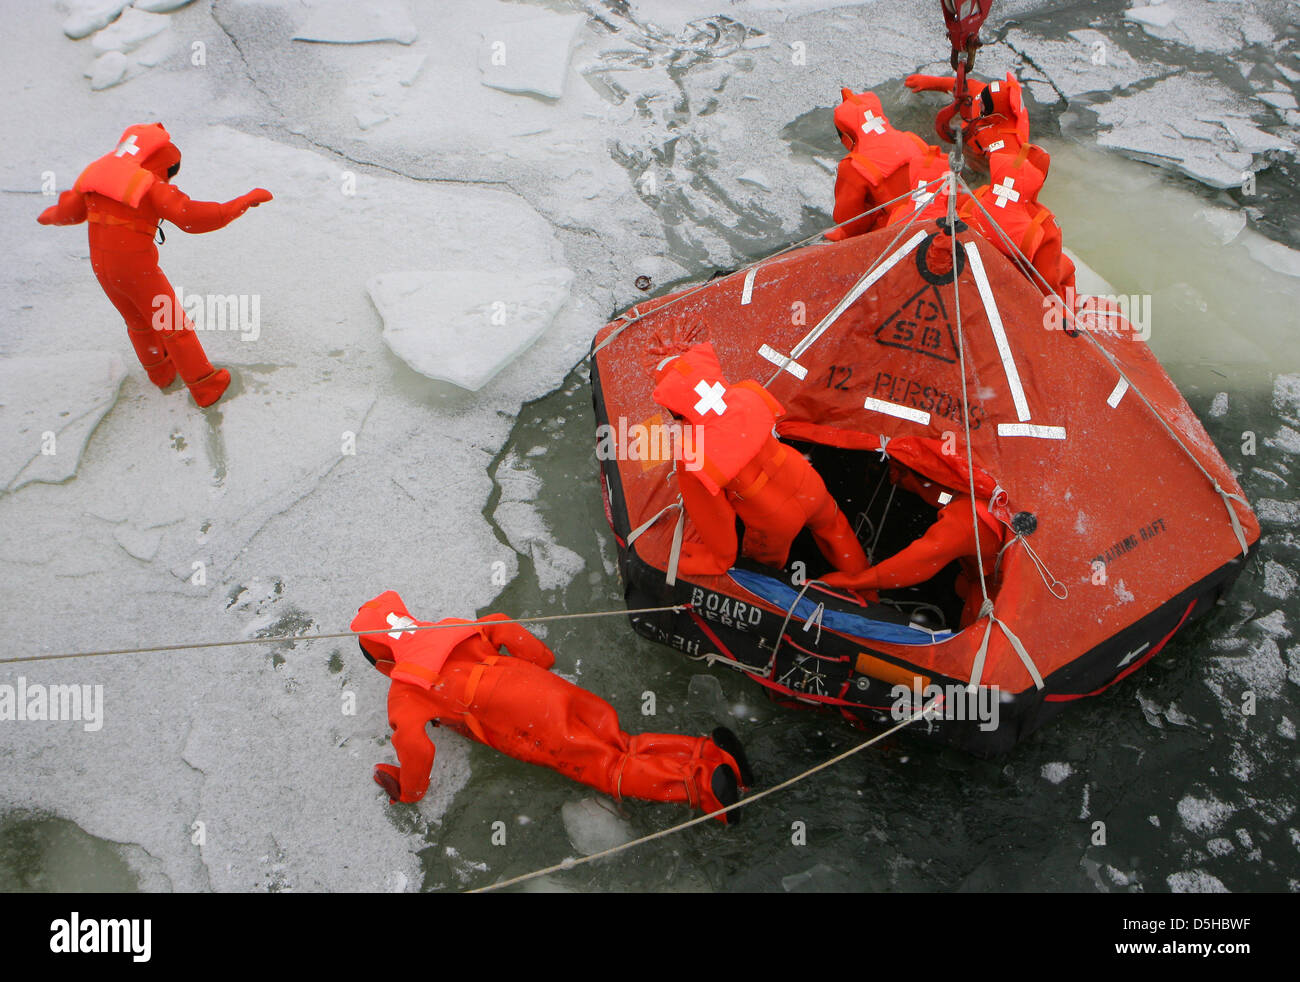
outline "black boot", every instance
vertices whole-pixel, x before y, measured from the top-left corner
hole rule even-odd
[[[724,806],[729,806],[734,804],[740,799],[736,776],[731,767],[724,765],[719,765],[714,770],[711,780],[711,790],[714,797]],[[740,821],[740,810],[733,810],[725,813],[722,817],[728,826],[738,825]]]
[[[745,788],[752,787],[754,782],[753,774],[743,747],[737,736],[729,729],[725,727],[717,727],[711,734],[712,741],[718,748],[732,756],[740,769],[739,778],[740,785]]]

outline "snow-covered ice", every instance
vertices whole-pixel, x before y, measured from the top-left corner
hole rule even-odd
[[[418,30],[411,19],[405,0],[367,0],[363,4],[350,0],[302,0],[301,6],[306,8],[298,27],[293,36],[294,40],[325,43],[350,44],[391,41],[407,45],[411,44],[418,38]]]
[[[478,65],[484,85],[512,93],[536,95],[546,99],[557,100],[563,95],[571,51],[578,32],[587,21],[583,15],[564,15],[535,10],[531,15],[517,20],[499,22],[482,31]]]
[[[384,322],[384,339],[394,353],[415,370],[432,379],[444,380],[469,391],[479,390],[546,332],[569,296],[574,273],[562,266],[531,265],[553,248],[553,242],[526,243],[508,267],[485,270],[475,268],[383,273],[367,281],[367,289]],[[520,225],[508,226],[517,234]],[[519,216],[521,225],[530,216]]]
[[[58,356],[0,357],[0,443],[0,488],[11,493],[32,482],[59,483],[75,476],[92,433],[115,402],[127,368],[120,354],[101,351],[74,351]]]

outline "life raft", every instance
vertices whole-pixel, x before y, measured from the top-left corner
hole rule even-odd
[[[631,616],[636,632],[695,657],[743,671],[781,702],[836,711],[859,725],[889,725],[912,713],[931,692],[948,694],[937,717],[912,729],[981,756],[999,755],[1074,703],[1096,697],[1146,664],[1229,588],[1258,542],[1259,525],[1226,463],[1145,342],[1118,313],[1074,323],[1000,251],[967,225],[940,220],[799,248],[730,275],[637,305],[602,328],[593,342],[591,374],[605,509],[617,542],[626,601],[631,609],[676,605],[676,610]],[[692,525],[680,505],[672,453],[656,435],[673,422],[651,397],[664,338],[711,342],[727,379],[758,379],[787,410],[776,432],[812,460],[877,562],[902,548],[934,522],[934,509],[893,488],[884,475],[892,443],[923,476],[974,495],[1006,528],[981,617],[963,626],[954,565],[922,587],[881,593],[878,604],[820,585],[814,578],[830,570],[805,529],[785,570],[740,560],[725,575],[684,574],[677,561]],[[975,711],[976,698],[997,700],[996,725]],[[946,246],[947,266],[934,258]]]

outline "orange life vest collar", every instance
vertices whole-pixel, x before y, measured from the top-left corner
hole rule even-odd
[[[137,208],[145,195],[159,178],[141,166],[152,154],[170,144],[170,135],[160,123],[131,125],[123,133],[116,148],[93,162],[81,173],[74,185],[76,191],[97,193],[133,208]]]
[[[726,382],[711,343],[694,346],[661,367],[653,396],[654,400],[696,428],[696,475],[712,494],[719,494],[758,453],[772,434],[776,419],[784,413],[784,407],[758,383],[748,379],[732,386]]]
[[[438,675],[449,656],[460,643],[476,635],[486,638],[482,624],[458,618],[445,618],[437,622],[422,622],[411,617],[400,597],[395,591],[387,591],[362,606],[351,624],[352,630],[382,632],[362,635],[362,646],[376,658],[396,662],[389,675],[395,681],[407,682],[429,690],[437,681]],[[412,627],[440,629],[411,631]]]

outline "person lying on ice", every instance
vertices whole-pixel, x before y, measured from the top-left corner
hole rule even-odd
[[[838,571],[855,572],[867,567],[866,555],[848,522],[815,469],[800,453],[778,440],[774,421],[786,411],[757,381],[746,380],[734,385],[727,384],[711,343],[705,342],[663,359],[657,366],[653,400],[695,429],[695,457],[689,465],[677,452],[676,471],[683,504],[705,547],[705,555],[684,553],[684,571],[723,573],[734,565],[738,545],[734,522],[738,516],[744,524],[743,555],[777,569],[784,568],[796,535],[807,526],[824,556]]]
[[[891,480],[898,488],[916,495],[939,511],[938,517],[923,536],[890,558],[858,573],[832,573],[818,578],[825,585],[868,592],[884,589],[900,589],[928,581],[955,560],[962,566],[954,588],[965,601],[960,626],[966,626],[977,618],[983,599],[978,584],[976,522],[972,520],[972,498],[967,494],[948,489],[928,480],[895,460],[891,460],[889,474]],[[975,502],[974,509],[978,524],[978,552],[986,579],[992,577],[1003,539],[1002,526],[983,504]]]
[[[57,203],[43,211],[37,220],[44,225],[71,225],[88,222],[90,260],[99,284],[123,318],[140,363],[154,384],[165,389],[179,373],[199,407],[215,404],[231,382],[227,369],[214,369],[159,264],[154,234],[163,218],[187,232],[200,233],[222,228],[251,208],[273,199],[268,191],[258,188],[226,203],[193,201],[170,183],[180,168],[181,155],[161,123],[132,125],[125,130],[115,149],[87,166],[71,189],[62,193]]]
[[[555,658],[544,642],[498,613],[474,623],[446,617],[438,630],[408,630],[430,624],[413,618],[396,592],[388,591],[363,604],[351,625],[352,631],[384,630],[358,638],[364,657],[390,680],[388,714],[399,765],[375,764],[373,779],[388,793],[390,804],[419,802],[426,792],[436,749],[424,729],[431,720],[519,760],[543,766],[615,797],[684,803],[708,813],[734,803],[753,780],[740,742],[730,730],[720,727],[709,737],[624,733],[615,709],[601,698],[549,672]],[[718,819],[735,824],[737,813],[726,813]]]

